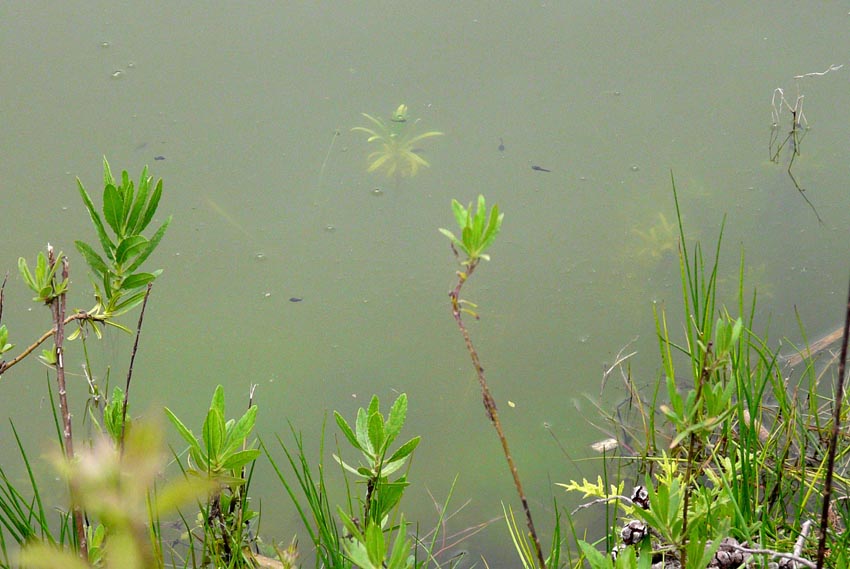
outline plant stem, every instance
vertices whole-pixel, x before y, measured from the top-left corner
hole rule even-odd
[[[846,309],[844,330],[839,364],[837,385],[834,406],[834,413],[832,425],[832,431],[829,443],[827,466],[823,492],[824,492],[822,511],[820,538],[818,547],[817,564],[818,569],[822,568],[825,560],[826,540],[828,525],[834,466],[838,438],[840,430],[841,412],[843,399],[845,374],[848,346],[848,334],[850,334],[850,292],[848,292],[848,299]]]
[[[147,286],[146,292],[142,304],[140,314],[137,326],[136,334],[131,354],[126,382],[123,402],[122,407],[122,419],[121,426],[120,447],[123,454],[126,418],[129,396],[130,385],[133,372],[135,357],[137,352],[146,306],[153,284],[151,281]]]
[[[47,331],[32,344],[26,348],[23,352],[8,362],[0,361],[0,376],[9,369],[24,359],[44,342],[52,336],[56,334],[57,328],[55,325],[52,329]],[[76,320],[105,321],[107,317],[92,315],[86,312],[78,312],[70,316],[65,317],[61,324],[64,326]]]
[[[54,322],[54,339],[56,359],[55,366],[56,370],[60,408],[63,422],[63,444],[67,461],[72,464],[75,455],[73,445],[71,414],[68,407],[64,363],[64,327],[66,304],[66,295],[64,291],[52,299],[50,303]],[[86,532],[83,520],[83,514],[75,495],[76,493],[72,482],[69,489],[71,497],[74,526],[76,531],[80,557],[84,560],[88,559],[86,536]],[[67,257],[63,256],[57,261],[53,248],[48,244],[48,263],[51,268],[58,262],[62,262],[62,281],[67,282],[69,273]],[[56,283],[54,276],[53,283],[54,288]]]
[[[546,562],[543,556],[541,545],[533,523],[532,515],[512,456],[499,417],[495,401],[490,392],[479,357],[475,349],[468,331],[463,322],[459,299],[461,288],[474,271],[478,264],[478,260],[474,259],[468,263],[466,272],[458,272],[458,281],[456,286],[449,294],[452,306],[452,313],[463,337],[477,375],[482,394],[483,404],[490,420],[496,430],[526,517],[530,536],[534,544],[538,561],[541,569],[546,569]]]
[[[0,324],[2,324],[2,315],[3,311],[4,299],[5,287],[7,282],[8,276],[8,271],[4,277],[2,284],[0,287]]]

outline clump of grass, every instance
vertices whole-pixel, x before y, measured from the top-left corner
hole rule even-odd
[[[654,310],[662,373],[651,399],[644,399],[628,373],[623,373],[636,423],[611,429],[621,438],[627,433],[629,446],[638,455],[620,459],[635,466],[643,483],[629,491],[622,485],[572,481],[561,486],[617,507],[618,519],[607,527],[606,543],[620,542],[607,553],[643,561],[647,555],[686,567],[705,567],[709,560],[732,567],[756,556],[815,567],[811,559],[829,552],[830,564],[846,557],[845,518],[837,504],[845,501],[830,501],[831,478],[847,488],[850,448],[837,431],[841,417],[841,384],[830,394],[826,393],[811,365],[798,377],[787,376],[776,351],[754,331],[756,294],[748,299],[744,293],[744,258],[740,262],[738,298],[732,307],[720,303],[717,294],[722,226],[711,260],[698,243],[689,251],[679,215],[679,251],[684,313],[681,335],[669,323],[669,314],[662,306]],[[594,569],[613,566],[613,557],[597,555],[596,549],[583,542],[582,551]],[[823,520],[822,545],[819,549],[810,529],[819,516]],[[680,203],[672,185],[678,215]]]

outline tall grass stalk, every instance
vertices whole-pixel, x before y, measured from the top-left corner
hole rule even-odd
[[[339,569],[350,569],[351,563],[344,554],[343,544],[329,499],[327,487],[324,476],[324,462],[321,457],[315,475],[304,451],[302,436],[290,424],[290,428],[295,445],[293,453],[277,434],[276,439],[284,453],[306,503],[306,508],[302,505],[302,501],[296,493],[296,488],[283,472],[261,438],[260,445],[296,509],[315,548],[316,553],[315,562],[316,568]],[[319,453],[320,457],[324,456],[325,429],[323,424]]]

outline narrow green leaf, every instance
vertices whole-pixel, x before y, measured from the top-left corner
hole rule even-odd
[[[378,411],[369,416],[368,431],[369,440],[376,455],[382,454],[385,450],[384,418]]]
[[[411,549],[412,541],[407,538],[403,532],[397,533],[390,557],[387,564],[388,569],[405,569],[409,567],[408,559]],[[404,517],[402,514],[399,525],[402,528],[406,527]]]
[[[107,311],[111,317],[116,317],[127,312],[142,302],[147,292],[146,289],[138,292],[124,299],[114,306],[107,306]],[[122,298],[121,296],[116,298]]]
[[[373,458],[376,451],[372,445],[368,433],[368,417],[365,409],[359,407],[356,419],[355,429],[356,437],[362,451],[370,457],[370,461]]]
[[[247,449],[227,455],[221,466],[223,470],[238,470],[249,463],[254,461],[259,455],[261,451],[258,449]]]
[[[147,248],[141,251],[136,259],[127,269],[128,272],[134,272],[149,256],[156,248],[164,235],[172,219],[170,215],[154,234],[149,241]]]
[[[402,430],[405,421],[408,405],[406,393],[401,393],[393,404],[388,414],[387,418],[385,435],[386,439],[385,445],[389,446]]]
[[[123,198],[120,192],[115,186],[110,184],[104,188],[103,197],[103,213],[105,221],[109,224],[116,236],[120,239],[122,235]]]
[[[120,240],[115,253],[115,263],[122,266],[126,261],[139,255],[144,249],[148,247],[148,241],[143,235],[132,235]]]
[[[105,230],[103,223],[92,201],[79,178],[77,178],[78,189],[98,235],[99,240],[104,251],[109,259],[114,260],[113,254],[115,247]],[[104,158],[105,167],[105,171],[108,172],[108,165]]]
[[[104,187],[108,185],[115,185],[115,180],[113,176],[108,162],[105,156],[103,158],[103,183]]]
[[[178,432],[190,446],[200,451],[200,446],[197,439],[190,429],[188,429],[172,411],[166,407],[165,412],[172,424],[174,425]]]
[[[467,224],[468,216],[468,212],[461,203],[454,199],[453,199],[451,204],[453,213],[459,228],[462,230]]]
[[[585,541],[579,540],[579,545],[589,564],[592,569],[613,569],[613,561],[608,557],[604,555],[591,545]]]
[[[162,186],[162,179],[159,179],[155,187],[143,216],[136,228],[136,232],[139,233],[145,229],[151,221],[156,213],[163,189]]]
[[[379,398],[374,394],[370,401],[370,403],[367,409],[367,415],[371,416],[372,415],[380,412],[380,405]]]
[[[201,448],[199,444],[195,446],[191,446],[189,450],[191,458],[197,468],[202,469],[204,473],[208,472],[211,466],[209,457]]]
[[[89,266],[96,274],[101,276],[109,270],[106,263],[94,249],[85,242],[77,240],[75,243],[77,250],[82,254]]]
[[[36,261],[35,276],[35,281],[38,286],[42,288],[49,278],[48,275],[47,256],[42,252],[38,253]]]
[[[224,448],[222,453],[228,454],[244,444],[245,441],[253,429],[256,420],[257,410],[257,405],[252,405],[244,415],[235,423],[227,428]]]
[[[363,541],[363,535],[359,525],[354,523],[350,516],[339,506],[337,506],[338,517],[340,518],[349,535],[356,540]]]
[[[208,412],[203,427],[203,438],[206,451],[212,461],[218,461],[221,455],[225,433],[225,428],[224,419],[220,411],[216,407],[211,407]]]
[[[53,297],[53,287],[50,285],[46,285],[37,291],[37,298],[34,298],[34,300],[41,300],[45,302],[49,302]]]
[[[122,224],[121,226],[123,235],[128,235],[127,228],[129,225],[129,219],[132,208],[134,204],[135,190],[133,182],[129,180],[126,171],[122,173],[127,179],[122,188],[123,203],[123,207],[121,219]]]
[[[145,286],[156,279],[156,275],[149,273],[136,273],[125,278],[121,284],[120,291],[126,292]]]
[[[358,470],[358,469],[346,463],[339,457],[335,454],[332,455],[336,462],[346,470],[354,474],[359,476],[363,476]],[[366,477],[368,478],[368,473]]]
[[[384,558],[386,551],[383,533],[379,525],[375,523],[370,523],[367,527],[365,537],[365,542],[368,555],[373,567],[382,567]]]
[[[473,227],[474,233],[479,239],[483,234],[486,218],[486,207],[484,195],[479,194]]]
[[[463,248],[469,257],[477,257],[477,244],[473,234],[473,229],[468,226],[463,229],[462,238],[463,244]]]
[[[386,462],[392,462],[404,459],[413,452],[418,445],[420,441],[421,437],[416,436],[405,443],[394,452]]]
[[[341,414],[334,410],[335,421],[345,437],[354,448],[362,451],[364,450],[360,444],[354,432],[344,419]]]
[[[498,205],[495,204],[491,212],[489,222],[484,234],[481,246],[482,251],[488,248],[495,239],[501,228],[502,220],[505,215],[499,213]]]
[[[34,292],[38,292],[38,287],[35,282],[33,277],[29,269],[25,257],[19,257],[18,262],[19,273],[26,283]]]
[[[132,209],[127,217],[127,222],[125,232],[127,234],[139,234],[143,231],[136,226],[140,225],[141,215],[144,210],[148,196],[151,179],[147,174],[147,167],[145,167],[140,177],[138,190],[134,199]]]
[[[381,476],[383,477],[388,476],[394,473],[402,467],[406,461],[406,459],[401,459],[394,461],[386,461],[382,464],[381,471]]]
[[[221,415],[222,421],[225,413],[225,407],[224,390],[223,386],[219,384],[214,391],[210,407],[212,409],[217,409]]]

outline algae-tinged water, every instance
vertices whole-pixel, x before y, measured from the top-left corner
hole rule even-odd
[[[46,310],[33,305],[14,271],[19,254],[32,258],[48,241],[71,255],[75,306],[90,306],[83,262],[73,247],[73,239],[95,240],[75,190],[74,175],[97,191],[102,157],[136,177],[145,163],[166,182],[161,211],[175,220],[150,265],[166,269],[152,296],[132,386],[134,413],[159,415],[165,403],[198,429],[215,384],[224,383],[234,416],[256,382],[260,434],[287,433],[290,420],[315,448],[322,420],[334,408],[349,417],[376,392],[387,404],[402,390],[411,397],[407,433],[424,435],[411,472],[406,511],[426,528],[436,519],[428,492],[443,500],[456,474],[455,506],[471,502],[449,525],[455,531],[501,514],[500,500],[514,502],[508,471],[483,410],[470,363],[449,311],[447,294],[457,266],[439,227],[451,227],[450,198],[470,201],[481,191],[505,212],[503,232],[465,292],[482,317],[470,324],[541,529],[548,535],[554,483],[599,472],[590,444],[607,436],[590,425],[604,369],[635,336],[632,374],[647,386],[658,374],[651,303],[664,303],[674,323],[680,316],[678,267],[664,222],[675,221],[669,175],[675,173],[688,234],[712,246],[726,214],[722,291],[732,295],[741,248],[752,268],[747,286],[757,285],[773,346],[785,335],[799,341],[794,306],[813,335],[833,328],[842,314],[848,256],[847,125],[850,67],[797,82],[792,77],[848,62],[847,12],[837,5],[737,5],[518,3],[288,3],[275,6],[90,2],[3,7],[0,125],[4,269],[10,272],[3,318],[19,347],[49,326]],[[447,133],[421,144],[431,167],[398,182],[365,172],[370,146],[352,127],[365,124],[361,111],[386,118],[403,102],[422,129]],[[0,383],[0,416],[14,420],[35,458],[52,438],[42,367],[32,360],[8,373]],[[826,223],[820,227],[783,170],[768,162],[772,93],[778,86],[791,98],[801,89],[810,127],[794,169]],[[263,502],[263,533],[285,541],[298,530],[293,509],[263,460],[252,489]],[[131,339],[114,333],[92,348],[94,375],[123,382]],[[501,521],[458,547],[486,557],[491,568],[517,565]],[[19,473],[9,427],[1,428],[0,461],[11,473]],[[75,411],[81,420],[83,382],[78,355],[72,352]],[[609,408],[624,395],[614,380],[600,399]],[[564,456],[550,434],[556,436],[580,469]]]

